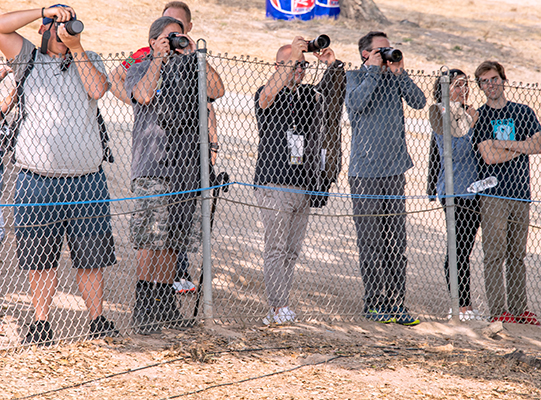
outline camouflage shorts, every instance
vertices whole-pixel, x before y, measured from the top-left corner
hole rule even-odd
[[[172,193],[168,180],[161,178],[138,178],[132,181],[131,190],[135,197],[155,196],[147,198],[136,200],[135,211],[131,214],[130,225],[130,239],[136,249],[148,249],[152,250],[173,249],[185,252],[190,240],[191,222],[193,218],[193,213],[190,202],[181,204],[185,206],[170,206],[172,196],[156,196],[156,195]]]

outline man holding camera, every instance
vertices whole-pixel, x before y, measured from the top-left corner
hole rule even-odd
[[[318,60],[327,63],[328,67],[318,87],[302,83],[308,64],[305,60],[304,52],[308,51],[308,42],[301,37],[295,37],[292,44],[283,46],[277,51],[275,71],[266,84],[257,90],[254,101],[260,139],[255,174],[255,185],[264,186],[256,188],[256,195],[264,227],[264,277],[270,310],[267,317],[263,319],[264,324],[293,322],[297,316],[289,307],[289,293],[292,283],[294,268],[300,252],[307,227],[310,204],[309,195],[304,192],[308,187],[310,180],[319,172],[320,164],[317,160],[319,150],[316,146],[322,121],[327,115],[322,109],[322,101],[339,101],[341,110],[343,98],[335,88],[345,81],[343,63],[336,60],[334,52],[329,47],[313,54]],[[334,116],[339,124],[341,114]]]
[[[66,28],[68,22],[75,20],[75,12],[70,6],[57,5],[47,8],[11,12],[0,16],[0,50],[9,59],[17,81],[23,86],[17,97],[22,114],[15,148],[16,167],[21,168],[17,178],[15,200],[17,204],[49,204],[41,206],[21,206],[14,208],[19,268],[29,271],[29,278],[35,312],[35,321],[30,327],[24,343],[50,344],[54,337],[48,318],[50,306],[58,282],[57,271],[63,240],[67,237],[73,266],[77,271],[77,283],[90,314],[90,337],[100,337],[109,334],[118,334],[113,324],[102,315],[103,291],[103,268],[116,263],[108,200],[109,196],[106,179],[101,166],[103,154],[97,119],[97,101],[108,90],[108,81],[104,66],[97,54],[83,50],[80,34],[69,34]],[[39,31],[43,38],[40,51],[15,31],[39,19],[43,19]],[[75,205],[55,205],[75,202]]]
[[[195,206],[195,193],[170,194],[190,191],[200,188],[199,116],[197,61],[194,42],[184,34],[184,26],[181,21],[166,16],[158,19],[152,24],[149,31],[150,57],[140,63],[134,64],[127,72],[125,87],[134,107],[134,123],[132,142],[132,164],[131,173],[133,194],[143,199],[137,201],[130,223],[130,237],[137,251],[137,269],[136,300],[132,317],[134,326],[138,333],[147,334],[158,332],[165,323],[172,327],[180,327],[186,324],[177,306],[173,284],[177,254],[187,249]],[[216,98],[224,94],[223,83],[214,70],[210,67],[207,72],[207,97]]]
[[[143,61],[149,57],[151,52],[151,47],[147,46],[137,50],[137,51],[113,70],[110,75],[111,81],[111,92],[120,100],[127,104],[131,105],[131,101],[126,92],[124,85],[127,73],[130,67]],[[188,270],[189,264],[187,252],[180,252],[177,256],[176,277],[173,285],[178,293],[186,293],[195,291],[197,287],[193,284]],[[184,32],[187,38],[193,27],[190,8],[185,2],[179,1],[169,1],[164,7],[162,15],[174,18],[183,23],[184,27]],[[216,116],[213,105],[214,99],[209,98],[208,107],[209,118],[208,122],[209,140],[211,170],[215,164],[219,148],[217,131]]]
[[[422,109],[426,103],[426,98],[404,70],[404,61],[400,52],[390,48],[390,43],[385,33],[372,31],[360,39],[358,45],[363,64],[361,69],[347,72],[346,106],[352,126],[352,145],[349,175],[360,260],[360,267],[365,289],[365,298],[364,314],[367,319],[383,323],[394,322],[409,326],[418,324],[419,320],[411,316],[404,305],[406,278],[406,241],[405,172],[413,166],[406,145],[403,100],[413,109]]]

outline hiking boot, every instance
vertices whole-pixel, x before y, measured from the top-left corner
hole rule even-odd
[[[49,346],[53,344],[53,332],[50,325],[49,321],[40,320],[31,324],[29,328],[28,332],[22,342],[23,346],[24,345],[34,344],[42,346]]]
[[[392,315],[386,312],[383,308],[377,307],[372,307],[374,308],[369,308],[365,309],[364,314],[365,318],[370,321],[387,324],[388,323],[394,322],[394,319]]]
[[[155,317],[154,296],[153,297],[152,283],[144,281],[138,281],[136,288],[136,299],[132,314],[132,326],[136,334],[140,334],[147,335],[161,332],[161,326]]]
[[[106,337],[114,337],[119,336],[119,331],[115,327],[113,321],[109,321],[102,315],[101,315],[90,322],[90,329],[89,338],[94,339]]]
[[[390,309],[390,313],[394,318],[394,322],[406,326],[414,326],[419,324],[420,320],[410,315],[408,310],[404,307],[400,306],[395,306]]]
[[[154,299],[154,311],[157,322],[162,323],[165,327],[173,329],[179,329],[188,327],[190,324],[183,316],[177,303],[177,298],[175,289],[172,284],[157,283]]]

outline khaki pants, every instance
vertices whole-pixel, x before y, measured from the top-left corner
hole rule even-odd
[[[482,197],[481,201],[482,231],[482,239],[484,255],[484,267],[485,287],[491,316],[498,317],[506,310],[515,315],[521,315],[527,308],[526,279],[526,270],[524,260],[526,253],[529,219],[529,202],[486,197]],[[504,261],[506,266],[504,279]],[[506,294],[508,306],[506,308]]]
[[[264,254],[264,278],[269,305],[275,308],[289,306],[289,294],[292,282],[295,265],[301,250],[307,227],[309,211],[309,196],[303,193],[293,193],[280,189],[302,189],[290,186],[269,185],[269,187],[274,187],[278,190],[257,188],[256,193],[258,205],[263,207],[260,211],[265,233],[264,234],[265,247]]]

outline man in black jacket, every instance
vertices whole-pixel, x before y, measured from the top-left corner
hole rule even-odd
[[[278,50],[276,58],[276,70],[265,85],[255,93],[255,107],[260,138],[254,183],[265,187],[257,187],[256,194],[265,230],[264,277],[270,310],[263,322],[267,324],[291,322],[297,317],[289,307],[289,294],[295,264],[299,255],[306,230],[311,197],[304,191],[322,189],[317,183],[322,175],[321,168],[325,151],[322,145],[328,142],[329,133],[336,134],[339,141],[339,125],[344,94],[345,76],[342,63],[336,60],[333,52],[329,47],[314,54],[318,60],[327,63],[328,69],[319,85],[301,84],[308,64],[303,53],[307,51],[307,42],[301,37],[296,37],[291,44],[283,46]],[[328,124],[327,105],[339,102],[338,111],[331,114],[335,124]]]

